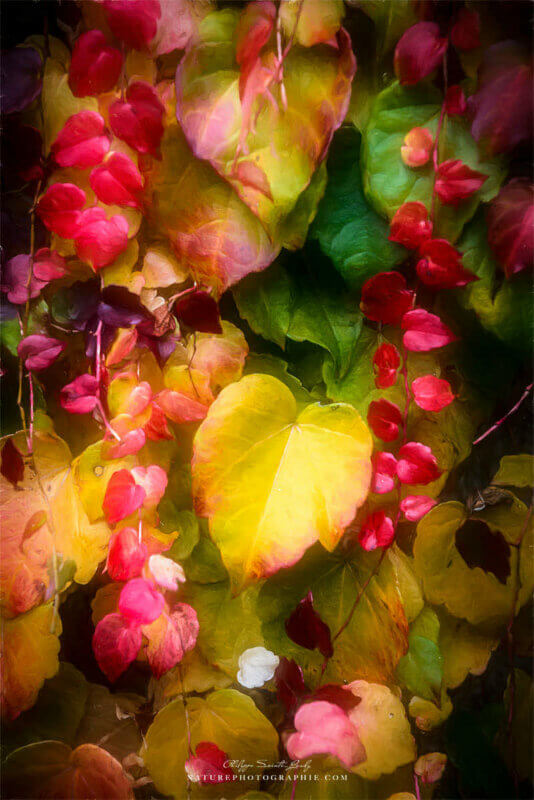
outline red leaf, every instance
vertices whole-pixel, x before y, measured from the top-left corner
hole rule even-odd
[[[473,281],[478,280],[478,277],[463,267],[461,253],[457,250],[445,239],[430,239],[422,244],[420,250],[421,258],[417,264],[416,271],[422,282],[434,289],[444,289],[462,287]]]
[[[155,400],[152,404],[151,415],[149,421],[145,424],[144,429],[147,437],[153,441],[170,440],[174,438],[173,435],[168,426],[166,417],[163,411]]]
[[[372,491],[378,494],[384,494],[390,492],[395,488],[395,484],[397,461],[394,455],[388,452],[379,452],[374,455],[372,459],[373,468]]]
[[[397,464],[397,474],[401,482],[407,484],[427,484],[439,478],[442,473],[438,467],[436,459],[432,452],[431,448],[418,442],[409,442],[401,447]]]
[[[22,455],[10,437],[4,445],[1,452],[0,463],[0,474],[15,486],[24,479],[24,461]]]
[[[141,200],[144,184],[142,175],[135,164],[126,154],[115,152],[110,154],[103,164],[91,172],[90,179],[91,187],[100,201],[106,204],[126,207],[141,208]]]
[[[400,365],[400,356],[395,346],[388,343],[383,343],[376,350],[373,357],[373,366],[376,374],[375,383],[376,387],[382,389],[391,387],[396,383],[397,377],[397,371]]]
[[[164,609],[165,602],[162,594],[154,588],[150,582],[142,578],[136,578],[129,580],[123,587],[119,599],[119,609],[122,615],[133,624],[140,625],[147,625],[153,622],[161,615]]]
[[[415,309],[406,313],[402,320],[402,328],[405,332],[403,338],[404,347],[413,352],[425,352],[442,347],[458,339],[438,316],[430,313],[423,309]]]
[[[520,143],[529,141],[532,135],[533,115],[532,74],[532,65],[528,56],[516,42],[504,41],[487,48],[479,72],[478,92],[469,98],[468,105],[469,113],[473,120],[471,131],[475,140],[483,145],[490,155],[512,150]]]
[[[435,186],[435,190],[441,202],[445,204],[457,206],[461,202],[470,197],[477,191],[478,191],[487,179],[487,175],[471,169],[459,159],[454,160],[450,159],[440,164],[437,171]]]
[[[109,113],[110,126],[115,135],[137,151],[159,157],[159,147],[163,132],[164,107],[160,100],[156,91],[151,85],[143,81],[136,81],[130,84],[126,92],[126,100],[117,100],[110,106]]]
[[[257,59],[263,47],[268,42],[274,27],[276,15],[276,8],[274,3],[267,0],[260,0],[244,7],[238,23],[236,34],[236,62],[240,65],[242,74],[250,69]]]
[[[139,541],[138,531],[131,527],[126,527],[113,534],[110,540],[107,561],[107,569],[111,578],[116,581],[127,581],[140,574],[148,555],[147,549],[144,543]]]
[[[112,263],[126,248],[128,244],[128,223],[122,215],[115,215],[108,219],[104,210],[98,206],[94,206],[83,211],[80,216],[77,230],[74,236],[74,242],[77,255],[80,259],[89,263],[96,271]]]
[[[19,355],[24,361],[26,368],[30,371],[40,371],[50,366],[65,348],[66,344],[56,339],[38,334],[32,334],[21,340],[17,347],[17,351]]]
[[[414,293],[406,288],[406,282],[404,276],[398,272],[384,272],[376,275],[367,280],[363,286],[360,307],[363,313],[368,319],[386,324],[399,324],[404,314],[413,306]]]
[[[193,782],[203,785],[216,784],[218,785],[224,782],[232,781],[234,777],[234,772],[232,768],[226,765],[228,761],[228,755],[215,744],[211,742],[199,742],[196,747],[195,751],[195,755],[191,755],[185,762],[185,770],[189,779]]]
[[[407,202],[400,206],[400,207],[394,215],[390,224],[390,230],[389,239],[402,245],[409,249],[416,249],[427,239],[432,235],[433,224],[428,218],[428,212],[425,206],[419,202]]]
[[[108,483],[103,503],[103,508],[106,519],[109,524],[113,525],[130,515],[142,506],[145,496],[145,489],[137,484],[129,470],[125,469],[121,469],[113,473]]]
[[[115,0],[104,0],[103,5],[106,12],[109,26],[116,37],[125,43],[127,47],[139,50],[143,49],[149,44],[156,34],[158,21],[161,15],[161,9],[159,0]]]
[[[388,547],[393,541],[395,534],[395,529],[392,520],[387,516],[383,510],[379,510],[368,516],[362,525],[358,538],[360,544],[364,550],[369,551],[375,550],[378,547]]]
[[[441,62],[448,46],[448,39],[440,37],[439,25],[431,22],[419,22],[407,30],[400,39],[395,50],[394,62],[395,72],[402,85],[414,85],[433,71]]]
[[[424,410],[434,412],[438,412],[452,403],[454,398],[449,382],[430,375],[417,378],[413,381],[411,386],[415,401],[418,406]]]
[[[402,423],[402,415],[397,405],[385,399],[382,398],[376,401],[372,401],[369,406],[367,417],[368,424],[375,435],[382,440],[386,442],[392,442],[399,436],[399,427]]]
[[[105,616],[97,625],[93,637],[93,649],[95,657],[100,668],[110,681],[114,682],[127,668],[135,659],[141,647],[142,635],[140,628],[131,624],[118,613],[113,613]]]
[[[104,34],[99,30],[91,30],[84,33],[76,40],[73,49],[69,73],[69,83],[72,93],[77,97],[91,96],[110,91],[118,80],[121,71],[123,59],[120,51],[107,44]]]
[[[455,85],[448,88],[445,98],[445,109],[448,116],[462,115],[467,111],[467,103],[464,92],[461,86]]]
[[[180,323],[196,331],[207,333],[222,334],[218,303],[209,293],[199,290],[187,294],[180,298],[175,302],[173,311]]]
[[[505,185],[490,205],[487,216],[488,226],[488,239],[491,247],[497,259],[507,278],[524,271],[534,269],[534,187],[527,178],[515,178]]]
[[[189,604],[179,603],[172,608],[170,615],[162,614],[151,626],[145,626],[143,630],[149,641],[147,649],[147,657],[154,677],[158,679],[182,660],[185,653],[193,649],[196,643],[199,630],[198,618],[195,611]]]
[[[69,183],[56,183],[49,187],[37,204],[37,214],[48,229],[59,236],[65,238],[73,238],[77,230],[81,210],[86,201],[85,192],[73,184]]]
[[[325,684],[316,689],[312,696],[313,700],[320,700],[328,702],[338,706],[347,713],[355,708],[361,702],[361,698],[357,697],[352,691],[345,686],[330,684]]]
[[[285,630],[290,639],[300,646],[312,650],[317,648],[325,658],[330,658],[333,653],[330,630],[313,607],[313,596],[311,590],[304,599],[300,601],[296,608],[285,622]]]
[[[290,735],[286,743],[287,751],[291,759],[305,759],[313,755],[330,754],[336,756],[348,770],[366,758],[365,749],[359,738],[357,730],[344,711],[337,705],[324,701],[316,701],[301,706],[297,712],[294,722],[297,732]]]
[[[60,402],[62,407],[69,412],[82,414],[92,412],[97,405],[99,385],[95,377],[89,374],[84,374],[62,388],[60,395]]]
[[[277,698],[284,706],[287,712],[292,712],[296,708],[300,701],[308,692],[308,688],[305,684],[301,667],[293,660],[282,657],[276,670],[274,676],[277,692]]]
[[[407,520],[415,522],[418,521],[436,505],[437,501],[429,497],[422,495],[409,495],[404,498],[400,504],[400,508]]]
[[[83,110],[69,118],[57,136],[51,147],[51,153],[58,165],[62,167],[70,167],[85,168],[94,166],[101,163],[104,157],[110,148],[110,140],[105,131],[105,122],[101,115],[93,111]]]
[[[427,128],[415,127],[408,132],[401,147],[401,156],[403,163],[412,168],[416,168],[425,165],[429,160],[433,144],[433,138],[431,133]]]
[[[464,51],[469,51],[477,48],[481,46],[480,37],[480,17],[477,11],[461,8],[458,12],[456,20],[451,30],[451,43],[458,49]]]

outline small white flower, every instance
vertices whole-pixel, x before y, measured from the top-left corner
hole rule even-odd
[[[239,670],[237,675],[237,679],[240,684],[247,688],[257,688],[263,686],[265,682],[272,678],[279,663],[279,657],[272,652],[263,647],[259,646],[244,651],[239,658]]]
[[[179,583],[185,582],[186,578],[182,567],[171,559],[158,554],[153,554],[149,559],[148,565],[154,579],[159,586],[172,591],[177,591]]]

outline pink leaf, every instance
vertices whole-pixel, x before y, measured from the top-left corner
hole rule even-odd
[[[65,258],[55,251],[45,248],[41,248],[34,254],[33,273],[36,278],[47,283],[52,280],[63,277],[67,271],[67,264]]]
[[[408,442],[400,448],[397,466],[397,474],[401,482],[407,484],[427,484],[436,480],[442,473],[438,467],[436,459],[432,452],[431,448],[418,442]]]
[[[142,644],[142,634],[140,628],[131,624],[118,613],[106,615],[97,625],[93,637],[93,650],[98,664],[103,673],[113,682],[119,677],[136,658]]]
[[[422,243],[419,251],[421,258],[417,264],[416,269],[418,275],[425,284],[435,289],[444,289],[462,287],[473,281],[478,280],[478,277],[463,267],[461,253],[457,250],[445,239],[430,239]]]
[[[37,205],[37,213],[44,224],[49,230],[64,238],[73,238],[77,230],[81,210],[86,201],[85,191],[70,183],[55,183],[47,189]]]
[[[534,188],[527,178],[515,178],[503,187],[489,207],[487,218],[488,224],[488,239],[491,247],[497,259],[507,278],[524,271],[533,269],[534,265]]]
[[[428,218],[428,212],[425,206],[420,202],[406,202],[397,209],[390,224],[390,230],[389,239],[402,245],[409,249],[416,249],[427,239],[432,235],[433,224]]]
[[[145,493],[143,504],[145,508],[155,508],[159,503],[165,492],[168,480],[166,472],[162,468],[157,465],[151,465],[147,467],[135,467],[131,470],[131,474],[138,486],[142,487]]]
[[[424,352],[443,347],[457,339],[450,329],[444,324],[438,316],[430,313],[423,309],[415,309],[406,313],[402,319],[402,328],[405,332],[403,338],[404,347],[413,352]]]
[[[143,177],[135,164],[126,154],[115,152],[110,154],[103,164],[92,171],[90,177],[90,184],[98,199],[105,204],[126,207],[141,208],[141,199],[144,185]]]
[[[414,293],[406,288],[406,280],[400,272],[383,272],[372,277],[365,282],[362,288],[361,302],[360,307],[365,316],[370,320],[387,324],[399,324],[404,314],[413,307]]]
[[[115,0],[104,0],[103,5],[107,15],[107,21],[114,35],[132,49],[142,50],[149,44],[156,34],[158,21],[161,15],[161,9],[159,0]]]
[[[107,520],[109,524],[113,525],[125,518],[129,516],[142,506],[145,496],[145,491],[143,487],[137,485],[130,471],[126,469],[122,469],[114,472],[108,483],[103,503],[103,509]]]
[[[402,85],[414,85],[429,74],[440,64],[447,49],[448,39],[440,37],[439,26],[432,22],[419,22],[408,29],[401,37],[395,50],[394,62],[395,72]]]
[[[437,171],[435,186],[436,193],[442,203],[455,206],[472,196],[475,192],[479,190],[488,177],[487,175],[471,169],[459,159],[454,160],[450,159],[440,164]]]
[[[455,22],[451,30],[451,43],[458,49],[462,51],[469,51],[477,48],[481,46],[480,37],[480,17],[477,11],[461,8],[458,12]]]
[[[143,429],[131,426],[136,424],[125,414],[112,420],[112,427],[116,434],[121,438],[118,442],[109,430],[105,432],[105,445],[103,448],[103,457],[107,459],[113,459],[122,458],[126,456],[136,454],[146,444],[146,435]]]
[[[378,347],[373,356],[373,367],[375,371],[375,385],[379,388],[388,388],[394,385],[397,379],[397,371],[400,365],[400,356],[395,346],[388,343],[383,343]]]
[[[228,755],[215,744],[211,742],[199,742],[195,749],[195,754],[190,756],[185,763],[185,770],[188,777],[192,782],[204,785],[214,784],[219,785],[224,782],[233,780],[234,776],[233,769],[227,765],[228,759]]]
[[[85,168],[99,165],[110,148],[110,140],[105,131],[105,123],[103,117],[94,111],[85,110],[71,116],[62,128],[51,147],[51,153],[58,165],[62,167],[72,167]]]
[[[150,582],[142,578],[135,578],[130,580],[123,586],[119,599],[119,610],[124,617],[133,623],[139,625],[146,625],[155,621],[163,612],[165,603],[162,594],[155,589]]]
[[[122,215],[116,215],[107,220],[106,212],[102,208],[95,206],[83,211],[79,218],[78,227],[74,237],[76,252],[80,259],[88,262],[95,271],[111,264],[126,248],[128,244],[128,223]]]
[[[184,583],[186,578],[182,567],[171,559],[159,554],[153,554],[149,560],[149,568],[153,578],[158,585],[163,588],[172,591],[177,591],[179,583]]]
[[[127,581],[140,574],[147,558],[148,552],[144,543],[139,541],[138,531],[131,527],[126,527],[113,534],[110,540],[107,561],[107,569],[111,578],[116,581]]]
[[[26,368],[30,371],[39,371],[45,369],[51,365],[65,348],[65,344],[57,339],[38,334],[33,334],[22,339],[18,345],[17,350],[18,354],[24,361]]]
[[[179,603],[172,608],[170,615],[162,614],[152,625],[143,627],[144,632],[148,639],[147,656],[153,675],[158,679],[182,660],[185,653],[193,649],[196,643],[199,630],[198,618],[195,611],[189,604]]]
[[[407,520],[414,522],[418,521],[436,505],[437,501],[429,497],[422,495],[408,495],[401,501],[400,508]]]
[[[98,399],[99,384],[95,377],[89,374],[84,374],[62,388],[60,395],[60,402],[62,407],[71,413],[78,413],[82,414],[92,412],[97,405]]]
[[[416,404],[425,411],[438,412],[452,403],[454,398],[449,382],[431,375],[427,375],[418,378],[413,381],[411,386]]]
[[[395,484],[397,461],[394,455],[388,452],[379,452],[374,455],[372,459],[373,468],[372,491],[378,494],[384,494],[390,492],[395,488]]]
[[[359,533],[358,540],[363,549],[367,551],[372,551],[379,547],[388,547],[393,541],[395,534],[395,529],[392,520],[387,516],[383,510],[379,510],[368,516],[363,523]]]
[[[285,622],[285,630],[290,639],[300,646],[312,650],[317,648],[324,658],[331,658],[333,651],[330,629],[315,610],[313,606],[313,596],[311,591],[303,598]]]
[[[128,86],[125,100],[117,100],[110,106],[109,113],[110,126],[114,134],[140,153],[147,153],[159,158],[159,147],[163,132],[164,107],[160,100],[156,91],[151,85],[143,81],[135,81]]]
[[[402,160],[408,167],[415,168],[425,165],[429,160],[433,144],[433,138],[431,133],[427,128],[415,127],[405,136],[403,145],[401,147],[401,156]]]
[[[287,751],[291,759],[304,759],[314,755],[326,754],[335,755],[348,770],[366,759],[366,753],[355,726],[351,723],[346,713],[337,705],[324,701],[316,701],[302,706],[297,712],[294,722],[297,732],[289,736],[286,745]]]
[[[368,409],[367,420],[372,432],[383,441],[388,442],[394,441],[399,436],[399,427],[402,423],[402,415],[397,405],[385,399],[382,398],[371,402]]]
[[[2,291],[7,293],[7,297],[10,302],[16,304],[21,304],[32,298],[37,297],[42,289],[46,285],[45,281],[38,280],[33,273],[29,282],[30,270],[30,256],[25,254],[20,254],[10,259],[3,268],[2,277]]]
[[[72,93],[77,97],[91,96],[110,91],[117,82],[121,71],[123,59],[120,51],[107,44],[104,34],[99,30],[90,30],[80,35],[74,44],[69,73],[69,83]]]

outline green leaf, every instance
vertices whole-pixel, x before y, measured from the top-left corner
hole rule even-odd
[[[174,560],[179,561],[189,557],[199,540],[199,528],[198,519],[192,511],[186,510],[172,512],[173,503],[171,499],[164,497],[158,507],[158,513],[160,517],[160,526],[166,534],[178,530],[178,536],[173,543],[166,555]],[[165,524],[162,524],[162,506],[164,506],[165,520]]]
[[[36,704],[31,709],[24,713],[8,727],[4,731],[2,746],[3,756],[15,749],[37,741],[54,739],[73,744],[75,735],[83,715],[88,694],[88,685],[82,673],[68,663],[61,663],[57,675],[45,682],[38,696]]]
[[[376,34],[376,46],[378,55],[382,56],[388,53],[395,45],[406,29],[418,21],[416,10],[411,0],[396,0],[389,2],[382,0],[358,0],[357,5],[374,21]]]
[[[492,480],[492,484],[522,488],[532,487],[534,484],[534,456],[527,454],[504,456],[500,462],[498,471]]]
[[[362,163],[366,196],[379,213],[390,219],[403,202],[420,200],[430,211],[434,176],[432,162],[416,169],[406,166],[401,159],[401,148],[405,136],[414,127],[426,127],[435,137],[442,100],[442,93],[429,84],[420,84],[414,87],[404,87],[396,82],[378,95],[373,105],[370,119],[363,136]],[[496,194],[505,174],[501,161],[496,159],[485,161],[480,160],[477,146],[470,133],[467,121],[459,118],[447,119],[440,135],[439,162],[458,158],[470,167],[489,176],[481,190],[457,207],[438,204],[434,235],[455,241],[466,223],[474,214],[480,202],[492,199]]]
[[[388,225],[367,202],[363,190],[360,167],[360,134],[351,127],[344,127],[335,135],[330,151],[327,164],[328,174],[328,184],[310,233],[310,237],[318,239],[322,249],[352,289],[359,289],[367,279],[378,272],[390,270],[406,258],[406,249],[388,241]]]
[[[438,700],[443,675],[442,662],[443,661],[438,643],[440,625],[436,612],[426,607],[416,619],[410,629],[409,640],[409,648],[407,654],[401,659],[397,668],[397,676],[406,688],[415,695],[430,700]]]
[[[191,749],[195,749],[200,741],[214,742],[232,760],[241,760],[251,765],[251,769],[244,773],[251,777],[261,771],[256,762],[262,760],[272,764],[278,758],[278,735],[274,727],[257,708],[251,698],[235,690],[225,689],[213,692],[205,698],[191,697],[187,701],[187,719],[181,697],[173,701],[158,713],[146,735],[145,744],[141,754],[157,789],[164,794],[180,800],[186,796],[186,776],[184,765],[188,755],[188,730],[190,734]],[[257,781],[247,780],[247,787],[256,788]]]
[[[349,364],[351,353],[361,331],[362,317],[354,300],[345,293],[343,284],[330,265],[320,258],[307,254],[298,258],[281,258],[262,273],[250,275],[236,286],[233,291],[240,315],[245,318],[255,332],[285,348],[286,338],[300,342],[309,341],[323,348],[332,356],[336,374],[345,374]]]
[[[503,342],[523,351],[532,349],[532,337],[533,307],[531,295],[531,281],[529,277],[519,276],[510,281],[504,278],[493,256],[487,237],[487,228],[483,213],[479,213],[466,228],[459,242],[459,248],[463,254],[463,265],[478,276],[479,280],[470,284],[456,294],[458,301],[464,309],[473,309],[483,327]]]
[[[392,681],[397,663],[407,648],[408,628],[400,591],[398,570],[394,558],[386,557],[376,576],[371,577],[380,556],[376,553],[365,553],[360,547],[349,559],[335,553],[326,555],[319,547],[314,547],[290,570],[284,570],[266,581],[258,594],[257,613],[262,621],[262,629],[266,647],[279,655],[295,659],[312,680],[318,680],[322,659],[318,652],[305,649],[290,640],[285,630],[285,621],[310,589],[313,594],[315,608],[329,628],[333,638],[345,623],[362,588],[370,581],[356,607],[348,625],[334,643],[334,656],[329,660],[323,681],[340,683],[357,679],[380,682]]]

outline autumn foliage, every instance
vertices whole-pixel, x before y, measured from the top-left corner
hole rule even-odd
[[[507,4],[517,41],[504,33],[499,4],[402,0],[256,0],[231,4],[205,0],[84,0],[27,12],[27,29],[2,58],[2,108],[5,131],[1,341],[6,409],[0,443],[3,769],[4,798],[177,798],[397,798],[528,796],[531,776],[528,667],[533,549],[531,429],[527,417],[531,394],[534,210],[531,178],[532,70],[521,3]]]

